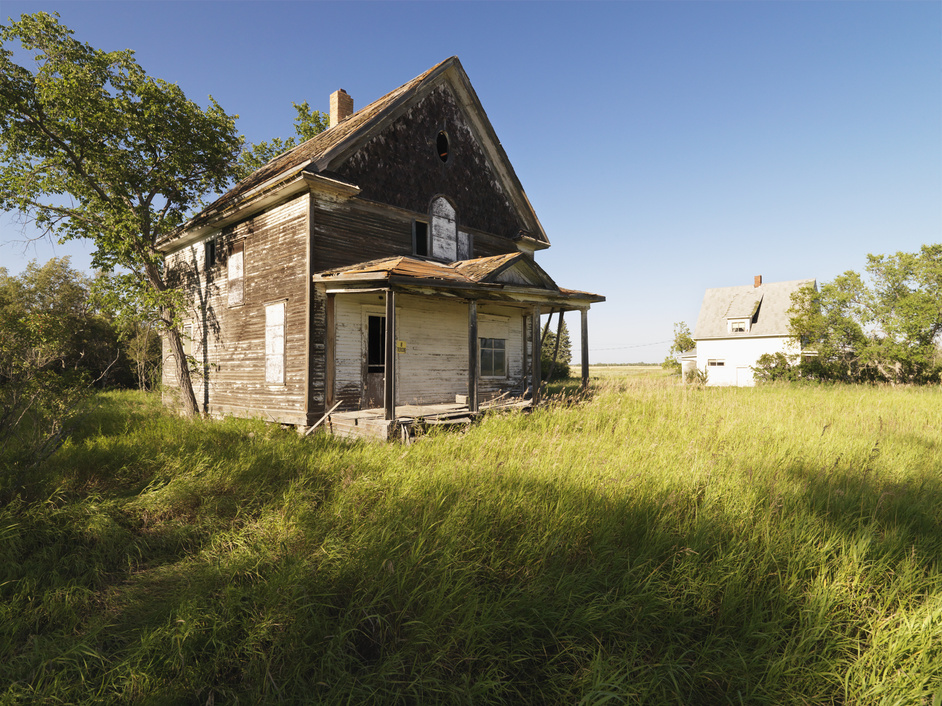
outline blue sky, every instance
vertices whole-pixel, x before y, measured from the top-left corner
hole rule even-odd
[[[847,269],[863,271],[867,253],[909,251],[942,240],[942,3],[934,2],[116,2],[23,2],[3,0],[1,18],[39,11],[56,11],[78,39],[107,50],[131,48],[149,74],[178,83],[190,98],[205,105],[210,93],[228,112],[239,114],[238,127],[251,142],[293,134],[293,100],[326,111],[329,93],[343,87],[360,108],[452,54],[460,59],[553,245],[537,259],[562,286],[602,293],[609,299],[590,311],[590,356],[593,362],[661,361],[667,353],[674,321],[694,324],[705,288],[751,283],[758,273],[768,282],[813,277],[826,282]],[[0,265],[18,273],[31,260],[71,254],[74,267],[88,267],[88,245],[23,245],[25,233],[9,213],[0,215]]]

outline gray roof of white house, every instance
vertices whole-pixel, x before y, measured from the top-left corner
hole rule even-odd
[[[768,336],[787,336],[789,320],[787,312],[791,305],[791,295],[805,285],[817,286],[815,278],[763,284],[757,287],[750,285],[716,288],[706,290],[693,335],[694,340],[714,338],[734,338]],[[727,320],[752,318],[750,332],[729,333]]]

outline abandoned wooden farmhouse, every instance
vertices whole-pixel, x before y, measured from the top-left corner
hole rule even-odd
[[[534,253],[551,245],[458,59],[453,56],[355,113],[352,99],[342,89],[331,96],[329,129],[264,165],[160,243],[171,281],[185,290],[189,304],[184,330],[188,355],[195,361],[194,389],[205,414],[254,416],[306,428],[327,417],[325,427],[339,435],[386,437],[417,419],[433,420],[477,413],[491,403],[535,404],[539,398],[541,314],[579,311],[581,316],[583,382],[588,382],[587,310],[603,296],[560,288],[536,262]],[[169,346],[164,346],[164,379],[171,392],[175,382]]]

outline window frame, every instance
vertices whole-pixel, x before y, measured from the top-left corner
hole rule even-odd
[[[494,337],[479,337],[479,369],[481,378],[506,378],[508,373],[507,346],[507,339]],[[495,355],[499,352],[501,360],[501,367],[500,372],[496,372]],[[485,363],[489,357],[490,363]]]
[[[412,249],[414,255],[425,258],[429,257],[430,243],[430,230],[428,221],[420,219],[413,219],[412,224],[412,234],[413,244]],[[420,242],[424,243],[424,252],[420,252]]]

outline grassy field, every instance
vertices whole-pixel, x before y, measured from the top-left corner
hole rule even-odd
[[[0,703],[256,704],[341,703],[789,704],[939,705],[942,691],[942,389],[844,387],[682,388],[659,371],[605,368],[587,401],[561,390],[549,406],[532,413],[489,417],[465,432],[435,434],[407,447],[307,438],[257,421],[187,422],[163,414],[156,399],[133,393],[105,393],[79,433],[23,488],[0,487]]]

